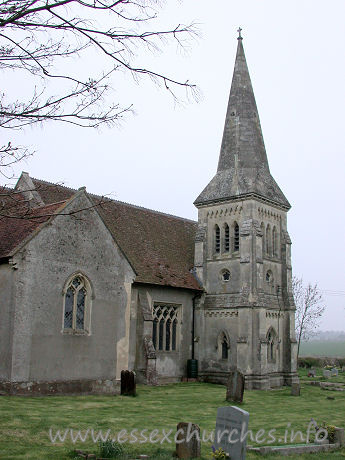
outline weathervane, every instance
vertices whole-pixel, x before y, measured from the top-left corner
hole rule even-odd
[[[241,35],[242,28],[240,26],[238,30],[237,29],[238,35],[239,33],[238,39],[243,39],[243,37]]]

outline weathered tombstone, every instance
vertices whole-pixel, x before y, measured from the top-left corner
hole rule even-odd
[[[235,371],[231,371],[228,378],[227,382],[226,401],[232,401],[242,403],[243,401],[243,397],[245,381],[245,376],[237,370]]]
[[[177,426],[176,452],[177,458],[184,459],[192,459],[201,457],[200,438],[200,429],[198,425],[190,423],[180,422]]]
[[[323,376],[327,378],[331,377],[331,372],[328,370],[323,370]]]
[[[315,377],[316,375],[316,371],[314,369],[310,369],[308,373],[308,377]]]
[[[300,383],[298,382],[296,383],[292,383],[291,386],[291,395],[294,396],[300,396]]]
[[[230,456],[231,460],[245,460],[247,438],[246,434],[248,430],[249,417],[249,413],[235,406],[226,406],[218,408],[217,415],[215,437],[214,444],[216,449],[222,448]]]
[[[121,395],[132,396],[136,396],[136,384],[135,373],[132,371],[127,370],[123,370],[122,372],[121,370]]]
[[[345,437],[344,428],[335,427],[334,438],[334,443],[339,443],[340,447],[341,447],[345,446]]]
[[[333,368],[331,371],[331,376],[338,376],[338,369],[337,368]]]

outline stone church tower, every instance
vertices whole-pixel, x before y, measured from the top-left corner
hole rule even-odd
[[[267,389],[296,381],[296,343],[294,329],[295,308],[291,288],[291,262],[290,249],[291,243],[287,230],[287,213],[291,206],[270,173],[258,112],[244,52],[241,34],[239,35],[237,53],[218,166],[217,173],[195,201],[198,212],[198,227],[195,250],[195,272],[206,292],[196,308],[196,351],[199,362],[199,375],[207,381],[224,382],[228,370],[236,368],[245,373],[247,388]]]

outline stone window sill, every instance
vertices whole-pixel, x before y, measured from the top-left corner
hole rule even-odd
[[[178,350],[156,350],[157,355],[162,354],[178,354]]]
[[[65,329],[61,331],[63,335],[83,336],[88,336],[89,334],[89,332],[85,330],[77,330],[69,329]]]

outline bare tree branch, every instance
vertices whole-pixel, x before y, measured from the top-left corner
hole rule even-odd
[[[4,89],[0,96],[0,128],[9,129],[20,129],[29,125],[55,120],[83,127],[98,127],[102,125],[114,125],[132,110],[132,102],[125,106],[115,101],[107,102],[111,98],[116,72],[121,70],[128,73],[136,80],[147,77],[159,84],[169,92],[175,100],[180,99],[179,89],[185,90],[194,98],[198,97],[197,87],[187,80],[183,81],[156,70],[136,65],[137,56],[148,50],[157,50],[169,40],[175,41],[179,47],[183,47],[198,34],[194,23],[186,26],[180,24],[165,31],[153,26],[146,30],[142,28],[156,21],[158,4],[157,0],[28,0],[24,1],[6,0],[0,3],[0,71],[4,72],[13,71],[28,74],[28,82],[32,83],[32,90],[26,99],[11,99]],[[61,60],[76,57],[87,58],[86,51],[92,48],[98,55],[104,57],[104,64],[102,69],[90,67],[89,74],[82,77],[75,72],[62,70]],[[20,154],[20,146],[8,151],[3,147],[1,161],[9,154],[9,166],[14,160],[19,161],[29,153],[25,150]],[[56,93],[48,81],[61,82]],[[0,163],[1,170],[8,167],[4,163]],[[0,171],[8,177],[7,172]]]
[[[307,340],[314,334],[319,325],[319,321],[324,312],[325,308],[322,295],[318,288],[317,284],[313,285],[309,284],[305,286],[302,279],[294,276],[292,280],[292,287],[296,308],[295,323],[298,346],[297,353],[297,358],[299,355],[300,345],[302,339]]]

